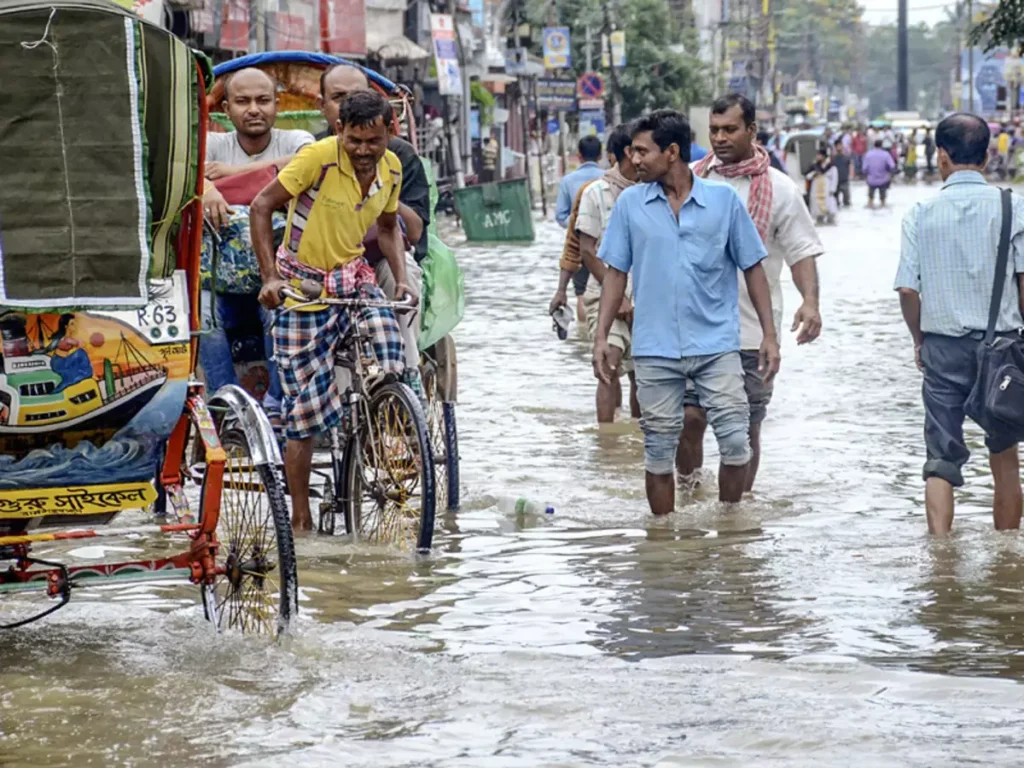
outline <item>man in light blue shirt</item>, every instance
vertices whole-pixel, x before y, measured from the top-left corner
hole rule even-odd
[[[602,150],[602,145],[598,136],[588,135],[579,140],[578,151],[582,164],[574,171],[564,176],[560,182],[555,214],[556,220],[563,228],[567,227],[578,192],[587,183],[601,177],[605,172],[598,165]],[[589,278],[589,272],[584,265],[573,276],[574,289],[577,300],[577,315],[582,318],[581,323],[585,321],[582,300]]]
[[[644,435],[647,497],[654,515],[668,514],[674,507],[674,470],[676,448],[684,421],[684,399],[688,377],[692,380],[717,438],[721,456],[719,483],[721,501],[736,502],[742,497],[751,452],[748,434],[750,419],[741,361],[737,268],[741,269],[763,332],[758,369],[767,382],[778,372],[780,358],[768,281],[760,262],[767,256],[761,237],[736,191],[728,184],[699,179],[689,169],[691,133],[686,117],[674,110],[659,110],[637,121],[633,131],[633,160],[641,183],[620,194],[597,256],[609,266],[604,279],[594,351],[595,372],[605,380],[610,379],[608,333],[621,304],[628,274],[632,269],[634,294],[633,351]]]
[[[961,470],[970,455],[963,436],[964,406],[978,376],[977,353],[987,328],[1002,217],[1000,189],[988,186],[983,175],[990,139],[988,124],[976,115],[960,113],[945,118],[935,131],[940,176],[945,183],[938,196],[915,206],[903,218],[901,257],[895,282],[903,315],[914,341],[916,362],[924,375],[923,390],[927,460],[924,467],[926,513],[930,532],[943,535],[951,529],[954,511],[954,488],[964,484]],[[986,434],[995,488],[992,512],[996,529],[1019,529],[1022,506],[1018,451],[1015,436],[1007,434]],[[1014,194],[1008,274],[995,326],[997,334],[1016,335],[1023,324],[1021,295],[1024,291],[1024,200]]]

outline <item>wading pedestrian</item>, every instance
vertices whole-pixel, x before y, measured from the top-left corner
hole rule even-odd
[[[797,344],[805,344],[817,338],[821,330],[816,259],[824,250],[799,188],[787,175],[767,167],[764,154],[752,139],[756,131],[754,105],[744,96],[731,95],[714,102],[710,119],[713,158],[693,164],[694,173],[731,184],[752,216],[769,254],[762,263],[770,288],[776,334],[782,323],[783,298],[781,280],[783,265],[787,265],[803,300],[793,319],[792,330],[798,331]],[[761,451],[761,427],[773,394],[774,382],[764,382],[758,370],[758,353],[763,340],[761,326],[745,282],[739,281],[740,353],[750,414],[749,436],[752,454],[744,489],[752,489],[759,464]],[[695,471],[703,466],[703,442],[707,421],[695,388],[691,384],[687,389],[685,421],[677,455],[680,488],[692,487],[696,481]]]
[[[977,354],[988,325],[1002,213],[1000,189],[988,186],[983,175],[990,139],[988,124],[976,116],[962,113],[946,117],[935,130],[939,172],[945,184],[935,198],[916,205],[903,218],[901,258],[894,286],[899,293],[902,312],[914,342],[916,361],[924,376],[922,394],[925,412],[925,501],[929,531],[943,535],[951,529],[954,513],[954,488],[964,485],[962,469],[970,454],[963,433],[965,404],[978,376]],[[996,529],[1016,529],[1020,525],[1022,497],[1016,436],[1009,434],[985,434],[994,484],[993,518]],[[1006,281],[995,323],[996,334],[1017,335],[1022,326],[1021,298],[1024,278],[1024,200],[1014,194]]]
[[[606,264],[594,350],[594,368],[607,383],[611,381],[609,333],[625,294],[628,273],[632,272],[635,301],[632,341],[645,450],[646,490],[652,512],[663,516],[674,509],[675,484],[673,480],[676,449],[683,425],[686,382],[692,379],[718,441],[721,457],[719,477],[720,500],[734,503],[742,497],[751,456],[748,436],[750,417],[741,356],[737,268],[741,269],[764,336],[759,351],[758,371],[766,384],[775,376],[781,360],[772,314],[770,287],[761,263],[767,255],[758,230],[735,190],[728,184],[702,179],[689,169],[691,129],[684,115],[672,110],[659,110],[637,121],[632,135],[632,158],[640,182],[619,195],[597,257]]]

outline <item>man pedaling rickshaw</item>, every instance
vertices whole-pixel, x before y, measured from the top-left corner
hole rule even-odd
[[[408,241],[412,247],[412,257],[406,259],[406,275],[409,285],[419,293],[422,288],[422,271],[419,266],[428,253],[427,227],[430,223],[430,185],[422,163],[413,146],[401,137],[391,136],[387,148],[396,155],[401,163],[402,177],[398,213]],[[366,73],[358,67],[345,64],[336,64],[323,71],[320,78],[321,93],[317,100],[326,120],[327,129],[316,137],[322,139],[334,135],[341,103],[351,93],[372,89]],[[374,269],[378,284],[389,299],[396,299],[396,283],[387,262],[375,245],[372,230],[367,238],[367,261]],[[420,327],[420,317],[411,314],[399,318],[406,347],[407,365],[412,369],[419,364],[417,343]]]
[[[262,280],[259,302],[270,310],[281,306],[283,289],[309,279],[323,286],[324,296],[381,300],[386,299],[364,255],[363,241],[370,226],[377,225],[378,247],[396,280],[395,297],[416,302],[418,295],[407,283],[403,237],[398,217],[402,172],[399,158],[387,149],[393,110],[388,101],[375,91],[354,92],[341,102],[335,127],[337,136],[326,138],[301,150],[257,196],[250,209],[251,234]],[[308,488],[315,436],[339,424],[343,407],[334,376],[335,347],[348,331],[356,313],[335,305],[280,313],[273,331],[274,352],[283,390],[283,410],[287,443],[285,465],[295,528],[312,529]],[[358,310],[359,320],[370,334],[374,354],[382,372],[400,375],[421,392],[416,367],[407,367],[402,335],[392,310],[368,307]],[[289,205],[284,241],[275,256],[272,217],[274,210]]]

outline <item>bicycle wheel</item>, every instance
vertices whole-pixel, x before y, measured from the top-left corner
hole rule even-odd
[[[410,388],[403,384],[389,383],[376,388],[362,406],[358,433],[349,440],[343,468],[346,510],[345,521],[350,534],[370,542],[395,546],[405,550],[427,551],[432,543],[435,513],[435,474],[427,424],[420,402]]]
[[[424,379],[428,403],[427,418],[435,472],[436,507],[441,510],[453,511],[459,508],[459,457],[454,403],[444,401],[438,386],[436,373]]]
[[[238,425],[225,423],[220,433],[221,444],[227,454],[222,485],[219,518],[216,532],[220,546],[216,560],[225,572],[218,575],[214,584],[203,590],[204,609],[207,619],[214,622],[219,630],[236,629],[246,633],[276,635],[284,631],[297,612],[297,570],[291,524],[279,468],[271,464],[253,464],[253,453],[244,431]],[[204,479],[203,495],[211,491]]]

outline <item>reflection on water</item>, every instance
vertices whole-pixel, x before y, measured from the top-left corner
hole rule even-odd
[[[1011,715],[1023,705],[1022,545],[1018,536],[990,532],[991,485],[982,460],[970,464],[952,539],[928,541],[922,511],[920,381],[892,291],[900,212],[928,190],[894,189],[895,211],[846,211],[840,227],[821,230],[830,254],[820,263],[825,336],[808,348],[785,341],[783,369],[763,435],[765,451],[756,494],[730,510],[714,501],[714,444],[707,443],[708,484],[665,520],[650,518],[642,491],[642,435],[626,421],[599,430],[593,422],[593,382],[586,341],[558,342],[543,314],[555,277],[561,229],[542,224],[535,247],[459,250],[467,285],[467,318],[458,331],[464,510],[441,518],[434,554],[420,559],[315,536],[299,539],[302,620],[282,646],[209,632],[191,585],[111,587],[85,592],[47,622],[0,637],[0,765],[174,764],[335,766],[846,765],[897,766],[1018,765],[1019,726]],[[553,503],[554,516],[504,516],[494,504],[505,493]],[[48,545],[37,552],[80,562],[104,554],[94,548]],[[164,552],[183,543],[138,539],[117,545]],[[797,307],[793,286],[786,286],[788,316]]]

